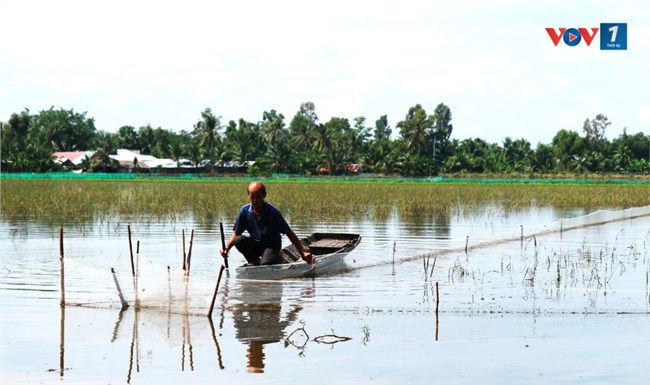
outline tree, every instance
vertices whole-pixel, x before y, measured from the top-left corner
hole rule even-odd
[[[375,123],[374,137],[375,141],[379,141],[383,139],[389,139],[392,131],[388,123],[387,119],[387,115],[382,115]]]
[[[96,147],[99,152],[100,148],[109,154],[115,154],[117,149],[119,148],[118,141],[118,135],[113,133],[109,133],[104,131],[98,131],[96,138]]]
[[[581,169],[583,165],[579,165],[580,161],[583,157],[585,150],[584,140],[577,132],[563,129],[556,133],[552,140],[553,152],[554,157],[557,163],[557,171],[572,171],[577,168]]]
[[[354,127],[355,133],[354,137],[355,137],[357,143],[354,143],[355,147],[358,144],[363,144],[367,142],[371,136],[370,127],[365,126],[366,118],[362,116],[354,117]]]
[[[585,139],[589,145],[598,146],[602,143],[605,137],[605,132],[608,126],[612,125],[611,124],[606,116],[602,114],[597,114],[595,118],[591,120],[588,119],[587,118],[583,124],[583,130],[585,134]]]
[[[110,172],[115,172],[119,167],[119,162],[109,157],[109,152],[108,152],[100,148],[93,155],[90,159],[90,163],[89,172],[101,172],[105,173]]]
[[[218,131],[222,128],[220,120],[221,118],[214,115],[210,108],[206,108],[201,114],[201,119],[194,125],[194,133],[201,141],[201,145],[203,149],[203,156],[209,159],[213,159],[215,155],[215,148],[218,137]]]
[[[125,125],[118,129],[118,147],[124,149],[133,149],[138,150],[141,148],[138,144],[138,137],[134,127],[129,125]]]
[[[449,107],[443,103],[439,103],[436,108],[433,115],[434,123],[434,134],[436,139],[446,143],[449,139],[453,130],[453,125],[451,124],[452,116],[451,111]]]
[[[29,109],[26,109],[19,114],[13,113],[7,123],[3,125],[2,132],[2,146],[3,158],[8,155],[24,152],[26,149],[26,145],[29,140],[30,129],[32,117],[29,113]]]
[[[437,165],[438,163],[436,159],[445,159],[449,154],[449,150],[448,146],[450,137],[453,130],[453,126],[451,123],[452,116],[450,108],[442,102],[436,108],[433,115],[434,120],[433,145],[433,153],[434,161]]]
[[[503,148],[506,157],[509,170],[522,172],[526,171],[530,171],[531,161],[532,158],[531,145],[526,139],[518,139],[513,141],[510,137],[506,137],[503,143]]]
[[[170,150],[172,142],[176,140],[176,135],[169,130],[163,129],[159,127],[153,130],[153,142],[154,144],[151,151],[151,155],[160,158],[171,158],[171,152]]]
[[[389,173],[393,171],[394,162],[393,157],[394,152],[391,151],[391,143],[387,137],[374,141],[368,145],[363,155],[363,165],[365,170],[378,173]]]
[[[650,155],[650,136],[641,132],[631,135],[627,133],[627,129],[625,128],[620,136],[612,141],[612,148],[619,148],[625,146],[630,152],[631,159],[640,159],[647,160]]]
[[[315,135],[314,131],[318,125],[318,118],[315,111],[315,105],[311,102],[308,102],[301,104],[300,109],[296,114],[290,123],[289,129],[295,144],[298,148],[299,152],[311,151],[313,145],[315,140]]]
[[[274,145],[284,136],[285,128],[284,117],[282,114],[278,114],[275,109],[268,112],[266,110],[263,114],[263,120],[261,125],[262,133],[264,140],[270,145]]]
[[[536,150],[534,152],[532,165],[532,169],[535,171],[546,173],[554,170],[553,153],[553,147],[548,144],[538,143]]]
[[[430,115],[427,115],[425,110],[419,103],[415,106],[410,108],[404,120],[397,123],[397,126],[400,130],[400,134],[405,141],[409,150],[415,154],[420,155],[424,155],[428,153],[427,149],[432,147],[432,132],[434,124],[434,117]]]
[[[291,167],[293,152],[289,141],[284,138],[289,134],[283,133],[280,137],[276,138],[268,147],[262,159],[264,161],[268,162],[275,172],[283,173],[288,171]]]
[[[42,132],[53,151],[78,151],[87,150],[95,147],[95,141],[96,129],[94,125],[94,119],[86,116],[87,112],[81,113],[76,113],[73,109],[69,110],[60,109],[56,110],[52,106],[50,109],[41,111],[33,117],[33,126]]]
[[[240,118],[238,124],[233,121],[230,121],[227,127],[226,135],[230,142],[233,148],[233,154],[236,160],[242,165],[247,161],[254,159],[255,143],[257,139],[254,134],[254,124],[246,121]]]
[[[450,146],[453,150],[452,155],[445,159],[443,166],[443,170],[449,172],[500,172],[505,171],[507,165],[504,152],[498,145],[488,143],[482,139],[478,138],[466,139],[459,143],[455,140],[451,142]]]

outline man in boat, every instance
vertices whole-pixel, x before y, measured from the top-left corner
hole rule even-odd
[[[250,265],[270,265],[283,263],[280,256],[281,244],[281,234],[286,234],[301,256],[308,263],[313,263],[313,255],[309,252],[305,251],[299,239],[289,226],[279,210],[265,200],[267,193],[263,183],[256,181],[249,184],[247,192],[251,203],[242,206],[239,212],[233,229],[233,233],[224,249],[220,250],[222,256],[227,259],[230,248],[236,247],[239,252],[243,254]],[[243,236],[244,231],[248,231],[251,236]]]

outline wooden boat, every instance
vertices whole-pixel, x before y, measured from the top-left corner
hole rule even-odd
[[[263,279],[312,278],[318,275],[327,275],[350,269],[345,262],[345,257],[361,242],[361,236],[357,234],[337,233],[314,233],[309,236],[300,240],[304,248],[314,254],[315,264],[309,264],[302,260],[293,244],[282,249],[280,253],[283,263],[274,265],[256,266],[241,266],[236,269],[238,278],[249,279]]]

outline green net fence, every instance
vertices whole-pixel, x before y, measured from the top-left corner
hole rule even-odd
[[[51,179],[56,180],[66,179],[85,180],[180,180],[193,181],[222,180],[233,181],[258,179],[284,181],[335,182],[363,182],[392,183],[460,183],[483,184],[610,184],[633,185],[650,185],[650,178],[620,179],[591,179],[587,178],[582,179],[499,178],[477,178],[433,177],[412,178],[395,176],[359,175],[349,176],[310,176],[286,174],[273,174],[269,176],[257,176],[242,174],[193,174],[123,173],[77,173],[69,172],[47,173],[6,173],[0,173],[0,179],[43,180]]]

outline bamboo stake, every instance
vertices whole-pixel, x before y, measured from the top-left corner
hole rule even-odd
[[[114,268],[111,268],[111,272],[117,289],[118,295],[120,299],[122,306],[122,310],[126,309],[129,306],[123,295],[118,279],[115,271]]]
[[[439,302],[439,284],[437,280],[436,282],[436,315],[438,314]]]
[[[468,251],[468,245],[469,237],[467,234],[466,238],[465,251],[466,255]]]
[[[193,242],[194,230],[192,229],[191,231],[189,244],[189,248],[187,258],[187,263],[186,268],[187,266],[186,275],[189,276],[190,272],[191,262],[192,248]]]
[[[220,230],[222,249],[224,250],[226,249],[225,240],[225,238],[223,224],[224,223],[220,222]],[[223,257],[225,268],[228,268],[228,258],[224,257]]]
[[[65,306],[65,290],[64,267],[64,250],[63,231],[63,227],[60,227],[59,236],[60,234],[60,240],[59,244],[60,248],[60,305],[61,307]]]
[[[132,244],[132,240],[131,231],[130,225],[127,225],[129,246],[132,276],[134,291],[134,299],[135,305],[134,305],[136,309],[139,307],[137,281],[136,276],[136,274]]]
[[[132,245],[131,230],[130,225],[127,225],[128,235],[129,247],[132,276],[135,277],[135,271],[134,258],[133,254]]]
[[[226,267],[222,264],[219,272],[218,277],[213,295],[210,306],[208,314],[207,313],[208,318],[212,318],[211,317],[215,302],[219,286],[223,271]]]

